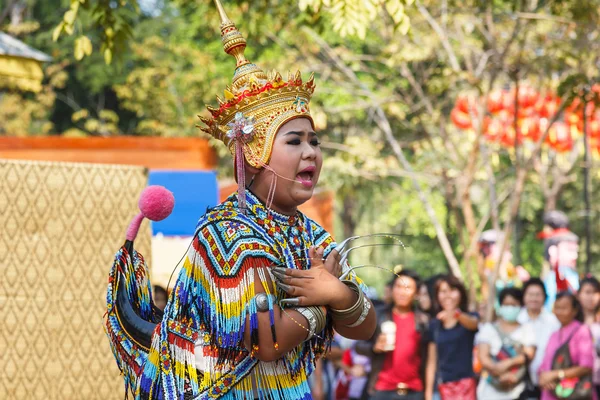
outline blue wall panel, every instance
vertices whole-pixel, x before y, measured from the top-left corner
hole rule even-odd
[[[149,185],[161,185],[173,192],[175,199],[175,205],[172,214],[163,221],[152,222],[152,235],[160,234],[171,236],[193,236],[198,219],[206,212],[207,207],[212,207],[217,204],[219,194],[217,180],[215,171],[186,171],[164,170],[151,170],[149,174]]]

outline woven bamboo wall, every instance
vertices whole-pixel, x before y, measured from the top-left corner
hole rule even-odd
[[[123,384],[103,330],[107,276],[114,254],[122,243],[128,222],[137,213],[137,200],[148,179],[143,167],[4,160],[0,160],[0,363],[2,370],[0,381],[0,399],[123,399]],[[148,223],[144,221],[135,247],[149,258],[150,254],[150,232]]]

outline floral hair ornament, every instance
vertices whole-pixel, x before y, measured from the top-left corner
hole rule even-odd
[[[226,133],[230,143],[232,142],[235,149],[235,161],[238,186],[238,205],[242,212],[246,213],[245,178],[245,169],[244,164],[245,160],[244,153],[244,145],[252,140],[254,132],[254,117],[245,117],[242,112],[237,112],[234,120],[228,123],[227,125],[230,129]]]

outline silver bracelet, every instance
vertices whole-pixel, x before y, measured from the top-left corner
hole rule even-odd
[[[325,328],[326,322],[326,318],[322,310],[314,306],[309,307],[299,307],[293,308],[297,311],[307,319],[309,325],[308,330],[308,335],[305,340],[306,341],[310,340],[314,336],[316,332],[320,332]]]
[[[363,309],[359,318],[353,323],[345,326],[352,328],[360,325],[364,322],[367,317],[371,307],[371,303],[366,296],[362,299],[364,299],[363,305]]]

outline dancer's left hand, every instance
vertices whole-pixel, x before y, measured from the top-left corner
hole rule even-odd
[[[333,249],[325,260],[323,265],[326,270],[332,275],[337,278],[341,277],[342,271],[342,267],[340,263],[341,259],[341,256],[337,250]],[[320,248],[316,249],[312,246],[309,250],[309,257],[313,258],[311,255],[314,251],[315,256],[323,259],[324,249]]]
[[[300,270],[285,268],[274,268],[272,272],[276,279],[276,285],[285,292],[294,297],[282,300],[282,303],[291,306],[304,306],[319,305],[328,306],[338,309],[344,309],[350,307],[352,303],[346,304],[353,299],[352,291],[337,278],[328,271],[322,261],[322,253],[320,256],[313,247],[309,252],[311,258],[311,268],[307,270]]]

